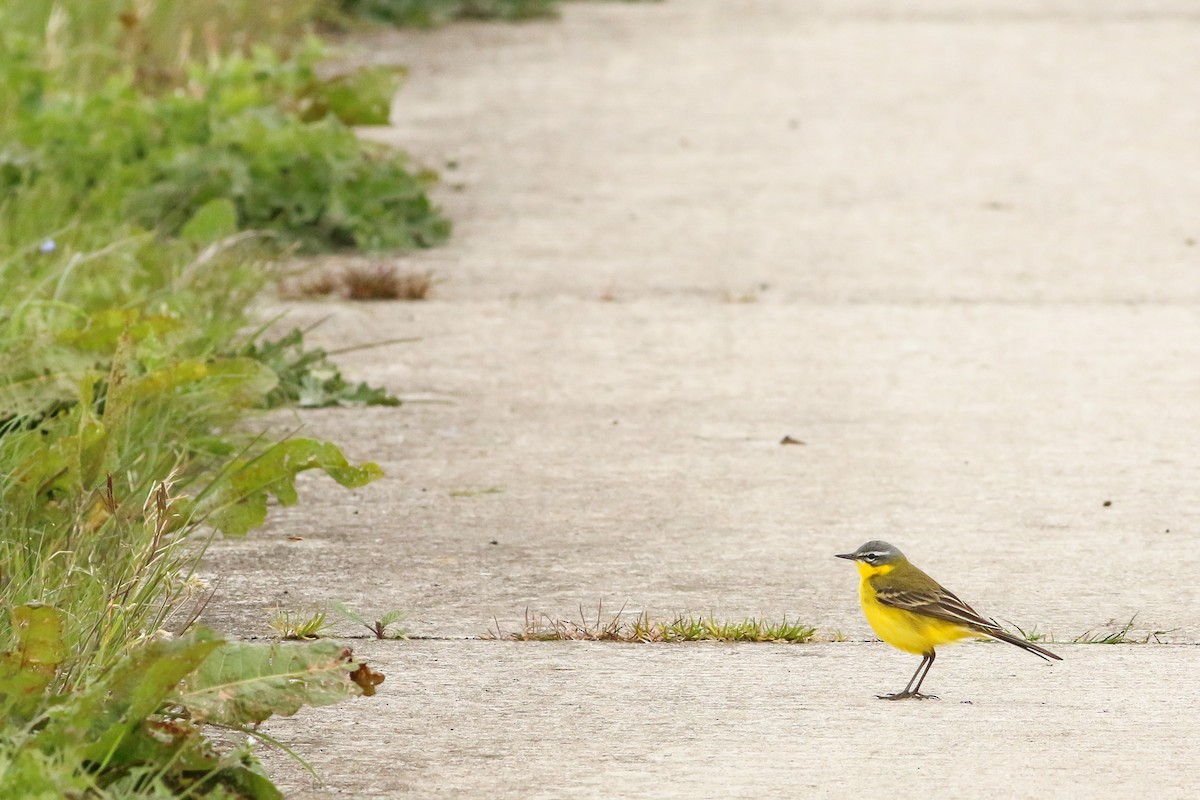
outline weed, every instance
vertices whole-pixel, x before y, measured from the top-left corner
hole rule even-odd
[[[1027,641],[1032,642],[1044,642],[1053,643],[1056,641],[1052,635],[1038,630],[1036,623],[1031,629],[1027,630],[1005,619],[1007,624],[1017,631],[1019,635]]]
[[[338,294],[342,291],[343,285],[340,276],[336,273],[326,270],[322,270],[314,273],[281,281],[277,290],[280,297],[286,300],[303,300],[329,296]]]
[[[320,51],[304,51],[287,61],[259,51],[253,58],[233,57],[191,69],[187,92],[153,95],[118,80],[107,81],[92,93],[81,93],[78,86],[39,70],[32,47],[7,54],[0,50],[0,86],[14,84],[27,98],[19,104],[0,103],[13,112],[0,118],[0,132],[8,143],[3,160],[3,182],[14,205],[42,205],[42,238],[77,214],[99,220],[135,221],[141,227],[203,243],[242,230],[270,230],[284,243],[296,243],[309,251],[351,247],[370,249],[409,249],[437,245],[448,237],[449,224],[432,205],[425,191],[437,177],[428,171],[410,170],[402,155],[359,139],[336,111],[348,117],[370,113],[348,110],[356,87],[340,85],[337,104],[322,96],[312,63]],[[53,193],[62,217],[47,215],[46,193]],[[361,98],[369,106],[379,101]]]
[[[1128,636],[1133,627],[1135,615],[1129,621],[1107,632],[1094,628],[1090,629],[1072,639],[1072,643],[1091,644],[1122,644],[1132,641]],[[1115,621],[1111,620],[1105,626],[1115,626]]]
[[[338,296],[353,300],[400,300],[417,301],[426,299],[433,286],[437,283],[431,271],[400,271],[395,264],[377,263],[354,263],[341,270],[326,268],[307,275],[282,280],[278,287],[278,293],[282,299],[298,300],[332,296]]]
[[[552,16],[556,13],[557,0],[340,0],[340,17],[361,19],[395,25],[423,27],[434,27],[459,19],[493,19],[516,20]]]
[[[13,651],[0,654],[0,685],[8,727],[0,741],[0,795],[5,797],[56,796],[176,797],[184,787],[187,794],[218,797],[279,798],[246,749],[224,756],[214,751],[204,733],[207,725],[245,734],[273,715],[292,715],[304,705],[322,705],[367,692],[362,683],[379,684],[384,677],[353,660],[350,651],[334,643],[316,642],[290,646],[227,642],[202,628],[180,637],[155,636],[128,651],[113,666],[73,693],[59,696],[52,715],[38,707],[68,658],[63,613],[46,605],[19,605],[10,609],[15,637]]]
[[[670,621],[652,620],[645,611],[629,622],[622,621],[624,607],[609,619],[605,615],[600,604],[592,621],[580,607],[580,621],[567,620],[546,614],[532,614],[527,608],[522,631],[508,633],[501,630],[498,622],[488,638],[524,641],[545,641],[568,640],[632,642],[640,643],[713,641],[736,642],[784,642],[797,643],[810,641],[816,633],[815,628],[788,621],[772,622],[751,618],[739,622],[725,621],[721,622],[701,616],[681,615]]]
[[[299,615],[293,616],[292,612],[278,608],[268,624],[271,629],[283,640],[312,640],[325,637],[328,633],[331,626],[327,621],[327,613],[323,610],[319,610],[306,615]]]
[[[166,693],[182,681],[200,681],[208,658],[226,660],[258,695],[272,679],[269,648],[241,649],[193,626],[210,593],[195,572],[212,535],[243,535],[266,519],[268,501],[295,503],[297,473],[319,468],[344,486],[361,486],[380,475],[377,465],[354,465],[331,443],[296,438],[280,441],[256,434],[250,422],[280,379],[263,361],[243,354],[251,302],[271,276],[257,234],[237,234],[239,207],[229,196],[196,197],[192,206],[164,206],[138,224],[128,217],[155,168],[211,140],[230,111],[212,95],[143,96],[119,75],[104,75],[103,88],[89,95],[39,64],[18,30],[0,36],[0,89],[1,130],[7,143],[0,167],[6,198],[0,209],[0,523],[0,764],[0,796],[167,796],[171,792],[198,795],[228,765],[247,787],[241,796],[271,796],[248,753],[216,754],[198,726],[177,716],[190,705]],[[280,695],[262,696],[263,710],[291,714],[300,702],[327,702],[325,693],[296,692],[285,703]],[[319,650],[341,697],[358,691],[326,648]],[[47,3],[27,2],[18,15]]]
[[[424,191],[436,178],[430,173],[409,173],[402,158],[379,146],[360,141],[348,126],[329,118],[307,124],[280,110],[250,109],[235,115],[206,122],[209,135],[199,135],[183,147],[168,151],[151,150],[130,168],[143,175],[144,187],[128,195],[125,203],[134,218],[172,234],[181,229],[209,202],[224,198],[234,203],[238,228],[272,230],[310,251],[350,247],[369,249],[410,249],[437,245],[447,238],[450,224],[436,212]]]
[[[269,408],[285,406],[306,408],[366,406],[397,406],[402,402],[388,393],[386,388],[369,386],[365,381],[355,384],[346,381],[337,367],[328,360],[329,353],[320,348],[310,348],[305,345],[304,336],[310,329],[295,328],[277,339],[262,341],[252,340],[244,346],[238,355],[253,359],[269,367],[277,377],[277,383],[266,396],[265,405]],[[369,347],[412,341],[411,339],[398,339],[364,346]],[[337,352],[347,352],[353,348],[346,348]]]
[[[342,281],[348,298],[352,300],[407,300],[412,301],[425,300],[434,283],[432,272],[399,271],[394,264],[380,264],[352,265],[345,270],[342,276]]]
[[[394,609],[386,612],[373,622],[369,622],[367,618],[354,611],[342,603],[334,603],[333,608],[341,616],[366,628],[377,639],[402,639],[407,638],[407,632],[402,628],[398,627],[394,630],[388,631],[392,626],[404,619],[404,612]]]
[[[182,2],[129,2],[125,0],[89,0],[85,3],[56,4],[45,0],[2,0],[0,7],[8,29],[37,34],[49,65],[62,72],[64,78],[73,85],[94,89],[112,74],[128,74],[143,88],[156,89],[186,81],[189,65],[195,62],[220,59],[262,44],[286,50],[302,40],[310,22],[324,0],[226,0],[217,15],[207,4]]]
[[[528,608],[525,612],[525,622],[521,632],[507,633],[502,631],[497,620],[495,632],[489,634],[488,638],[524,641],[547,641],[570,640],[595,641],[630,641],[629,637],[622,633],[624,627],[620,621],[621,612],[606,621],[602,618],[602,603],[597,609],[596,622],[590,622],[580,606],[580,622],[565,620],[545,614],[532,614]]]
[[[718,622],[710,618],[688,616],[678,618],[671,623],[646,625],[646,635],[652,637],[656,635],[661,639],[649,638],[645,641],[699,641],[758,642],[808,642],[816,632],[815,628],[789,621],[785,618],[778,623],[752,618],[737,622]]]
[[[1148,631],[1145,637],[1138,639],[1129,635],[1133,629],[1137,614],[1135,613],[1127,622],[1118,625],[1115,620],[1111,620],[1102,627],[1089,629],[1071,640],[1072,643],[1089,644],[1147,644],[1151,642],[1161,643],[1160,637],[1172,633],[1174,629]]]

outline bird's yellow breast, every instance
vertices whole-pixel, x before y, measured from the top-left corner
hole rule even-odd
[[[915,654],[926,654],[936,647],[966,638],[976,638],[978,634],[962,625],[955,623],[885,605],[879,602],[870,578],[885,575],[894,569],[889,564],[877,567],[857,562],[861,577],[859,589],[860,600],[866,619],[879,638],[897,648]]]

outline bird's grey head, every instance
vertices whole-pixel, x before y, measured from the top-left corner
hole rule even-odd
[[[835,557],[856,561],[860,561],[873,566],[878,566],[897,562],[904,558],[903,553],[896,547],[880,540],[873,540],[865,543],[852,553],[839,554]]]

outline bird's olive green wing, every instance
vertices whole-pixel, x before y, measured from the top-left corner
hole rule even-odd
[[[984,618],[955,595],[929,579],[933,586],[918,588],[903,588],[885,585],[875,587],[877,600],[885,605],[990,632],[1003,630],[993,622]]]
[[[876,598],[881,604],[914,613],[959,624],[993,638],[1015,645],[1048,660],[1063,660],[1059,656],[1038,645],[1005,631],[994,622],[984,618],[968,605],[916,567],[904,563],[889,573],[868,579],[876,593]]]

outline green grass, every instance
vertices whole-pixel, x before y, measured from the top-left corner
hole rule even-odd
[[[762,642],[801,643],[811,641],[817,629],[795,622],[790,622],[785,618],[776,622],[753,618],[737,621],[719,621],[699,616],[678,617],[669,623],[654,623],[643,617],[636,626],[635,633],[640,641],[684,642],[689,641]]]
[[[817,629],[785,619],[775,622],[753,618],[736,621],[722,621],[695,615],[681,615],[669,620],[653,620],[645,611],[631,620],[623,620],[623,610],[610,617],[604,614],[602,606],[598,606],[594,618],[589,618],[581,607],[579,621],[526,611],[524,627],[519,631],[505,633],[497,623],[489,638],[523,641],[607,641],[633,643],[667,643],[704,641],[800,643],[811,641]]]
[[[11,248],[35,247],[46,238],[71,240],[81,225],[95,224],[208,245],[240,231],[267,231],[276,243],[313,251],[343,248],[402,250],[438,245],[448,237],[449,225],[426,195],[437,175],[409,165],[402,153],[358,139],[350,125],[385,123],[400,75],[394,69],[374,68],[330,76],[317,69],[327,50],[319,41],[298,34],[297,10],[279,0],[223,2],[258,38],[222,33],[226,15],[211,15],[212,3],[159,2],[147,5],[149,16],[131,26],[121,18],[129,3],[112,0],[67,4],[43,0],[0,0],[6,30],[0,38],[0,132],[6,143],[0,159],[5,216],[36,208],[39,229],[32,238],[14,239],[7,224],[2,234]],[[178,39],[207,42],[203,59],[192,58]],[[281,37],[290,42],[286,53],[263,46]],[[151,46],[141,40],[152,33],[164,40]],[[174,61],[159,52],[174,47]],[[141,63],[154,58],[155,70]]]
[[[1136,612],[1127,622],[1121,624],[1112,619],[1104,625],[1089,629],[1070,640],[1072,643],[1087,644],[1136,644],[1161,643],[1160,637],[1172,633],[1174,629],[1158,630],[1147,631],[1145,635],[1140,637],[1131,636],[1137,616]]]
[[[1013,624],[1009,623],[1022,637],[1031,642],[1086,644],[1134,644],[1161,643],[1161,637],[1171,633],[1175,629],[1151,630],[1140,636],[1132,635],[1138,614],[1135,613],[1128,621],[1121,623],[1111,620],[1104,624],[1091,628],[1070,639],[1058,639],[1053,634],[1039,630],[1037,626],[1027,630]]]
[[[281,640],[304,641],[326,638],[332,635],[332,623],[328,618],[328,612],[320,609],[306,614],[278,608],[267,625]],[[407,632],[398,624],[406,617],[403,611],[392,609],[371,620],[342,603],[334,602],[331,607],[337,615],[366,629],[374,639],[407,639]]]
[[[189,245],[119,228],[105,231],[82,220],[55,237],[54,249],[10,248],[0,264],[8,288],[0,302],[0,588],[5,601],[0,626],[0,797],[102,793],[114,797],[148,796],[185,789],[200,794],[234,784],[251,786],[243,796],[274,797],[247,752],[213,752],[205,739],[197,699],[173,697],[173,685],[218,670],[237,652],[237,673],[218,678],[265,690],[273,679],[270,664],[192,625],[214,589],[198,580],[195,569],[212,535],[242,535],[265,521],[269,501],[296,503],[295,476],[317,468],[345,486],[360,486],[380,474],[375,465],[351,465],[332,444],[295,438],[279,441],[256,436],[249,424],[279,380],[265,363],[241,354],[250,300],[271,274],[251,251],[237,245],[202,254]],[[325,676],[310,695],[302,682],[287,703],[262,698],[251,717],[223,712],[226,725],[237,730],[260,717],[358,691],[349,676],[354,662],[312,648],[293,655]],[[0,211],[13,237],[37,223],[36,216],[11,204]],[[144,674],[161,674],[164,682],[140,682]]]
[[[98,89],[112,74],[127,74],[141,87],[155,89],[184,82],[192,65],[261,45],[285,54],[312,29],[313,22],[330,4],[330,0],[212,0],[193,2],[130,2],[126,0],[91,0],[68,3],[10,0],[0,0],[0,8],[7,30],[33,34],[41,38],[48,62],[71,84],[86,89]]]
[[[335,19],[353,19],[400,26],[433,27],[464,19],[497,19],[513,21],[553,16],[557,14],[559,0],[340,0],[338,9],[330,14]]]
[[[280,639],[287,640],[307,641],[327,637],[332,625],[327,620],[327,612],[319,610],[306,614],[294,613],[284,609],[278,609],[267,624]]]
[[[1041,631],[1036,624],[1031,628],[1027,630],[1007,620],[1004,621],[1022,637],[1029,642],[1055,642],[1053,634]]]
[[[399,159],[361,146],[339,115],[372,112],[369,98],[354,109],[353,83],[316,80],[313,47],[283,57],[230,45],[202,64],[186,58],[151,69],[159,46],[180,31],[160,19],[120,20],[125,3],[0,2],[6,25],[0,37],[0,187],[0,500],[0,797],[279,796],[245,749],[215,750],[205,725],[243,731],[269,717],[365,692],[377,682],[340,647],[315,641],[280,650],[225,641],[194,623],[215,588],[200,581],[196,568],[213,535],[241,536],[265,522],[269,503],[295,504],[297,473],[317,469],[347,488],[364,485],[381,474],[375,464],[352,465],[333,443],[260,435],[255,420],[281,387],[306,386],[329,364],[297,342],[271,343],[252,325],[250,303],[274,277],[272,264],[287,241],[366,247],[433,243],[445,231],[423,196],[424,177],[408,172]],[[326,397],[376,401],[375,393],[347,385],[334,370],[317,385]],[[208,13],[200,4],[148,3],[153,15]],[[276,6],[244,2],[237,6],[251,16]],[[257,28],[267,38],[292,23]]]

